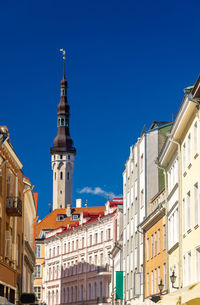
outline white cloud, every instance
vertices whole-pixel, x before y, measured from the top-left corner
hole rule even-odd
[[[86,186],[88,187],[85,187],[78,192],[81,193],[85,193],[89,194],[98,195],[105,197],[107,199],[113,199],[115,197],[120,197],[116,195],[112,192],[108,192],[104,190],[100,187],[97,187],[93,188]]]

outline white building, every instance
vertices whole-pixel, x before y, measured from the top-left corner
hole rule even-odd
[[[85,303],[89,304],[106,303],[111,300],[111,260],[109,256],[117,236],[116,231],[117,223],[115,215],[119,205],[122,206],[122,199],[113,200],[114,204],[110,204],[110,200],[106,204],[105,210],[102,213],[102,207],[82,208],[71,209],[73,212],[71,216],[72,220],[76,215],[78,220],[75,224],[61,227],[46,234],[45,245],[45,258],[44,279],[43,284],[45,292],[45,297],[44,301],[49,305],[64,304],[80,304]],[[93,212],[89,211],[93,208]]]
[[[143,259],[144,255],[143,240],[143,235],[138,228],[139,224],[143,221],[147,214],[148,204],[155,194],[157,194],[162,188],[164,184],[164,178],[161,172],[156,165],[155,161],[166,139],[166,133],[171,129],[171,123],[167,122],[153,122],[150,128],[147,132],[143,132],[137,143],[130,148],[130,155],[125,165],[125,169],[123,173],[123,194],[124,202],[123,209],[124,217],[123,224],[124,228],[123,245],[123,260],[124,282],[124,297],[125,303],[135,304],[143,300]]]

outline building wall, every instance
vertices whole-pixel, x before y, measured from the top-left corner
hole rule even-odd
[[[53,209],[60,208],[66,208],[68,203],[68,205],[72,206],[72,188],[74,161],[74,155],[70,154],[63,153],[62,155],[56,154],[52,155],[52,159],[53,181]]]
[[[145,233],[145,298],[155,294],[159,293],[158,285],[162,279],[163,284],[165,284],[164,290],[166,290],[166,246],[167,241],[166,236],[166,216],[163,215],[161,219],[159,219],[154,225],[152,220],[152,225]],[[153,272],[153,282],[151,276]],[[159,233],[160,235],[160,243],[159,240]],[[153,242],[153,248],[151,243]]]
[[[36,239],[35,246],[35,254],[36,260],[35,265],[35,269],[36,271],[36,268],[39,268],[40,272],[38,273],[35,272],[34,277],[34,281],[33,283],[34,287],[34,291],[36,294],[39,304],[43,303],[44,301],[44,287],[43,283],[44,279],[45,255],[45,250],[44,239],[40,238],[42,239]],[[36,266],[40,266],[38,267],[36,267]]]
[[[53,237],[45,239],[45,272],[44,276],[45,296],[45,301],[48,305],[52,305],[52,299],[54,299],[54,304],[63,304],[76,302],[82,302],[81,287],[83,284],[83,300],[91,303],[97,303],[97,297],[99,303],[104,303],[110,298],[111,290],[111,272],[109,267],[110,263],[109,253],[112,249],[114,243],[113,239],[115,222],[113,216],[107,214],[107,216],[95,221],[91,223],[85,224],[74,229],[58,235],[57,238]],[[95,293],[95,284],[96,286],[96,296]]]
[[[23,193],[23,174],[21,170],[22,166],[12,147],[8,142],[4,142],[4,144],[0,146],[0,254],[1,258],[0,263],[0,284],[4,291],[1,290],[1,296],[7,297],[7,298],[11,303],[15,303],[21,291],[22,258],[23,244],[23,226],[24,216]],[[11,207],[17,202],[17,198],[21,200],[21,216],[11,216],[11,212],[15,211],[16,212],[15,208],[11,211]],[[8,210],[8,202],[10,207]]]

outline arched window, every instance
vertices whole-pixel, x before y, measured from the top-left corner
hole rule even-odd
[[[102,281],[100,281],[100,291],[99,296],[102,297],[103,295],[103,288]]]
[[[53,266],[52,278],[54,281],[55,273],[55,267]]]
[[[91,284],[89,282],[88,289],[88,300],[92,299],[91,298]]]
[[[64,126],[64,119],[62,117],[61,121],[61,125]]]
[[[55,257],[55,246],[53,249],[53,257]]]
[[[63,172],[60,172],[60,180],[64,179],[63,178]]]
[[[66,242],[64,245],[64,253],[66,253]]]
[[[51,249],[49,249],[49,258],[51,258]]]
[[[56,304],[58,305],[58,290],[56,290]]]
[[[57,278],[59,278],[59,266],[57,264]]]
[[[51,268],[49,268],[49,280],[51,280]]]
[[[63,303],[65,303],[65,287],[63,290]]]
[[[69,286],[67,289],[67,303],[69,303]]]
[[[84,299],[84,289],[82,284],[81,286],[80,299],[82,302]]]
[[[77,302],[77,286],[75,286],[75,294],[74,301]]]
[[[55,302],[54,297],[54,291],[52,291],[52,305],[53,305],[55,304],[54,300]]]
[[[71,287],[71,302],[73,302],[73,287]]]
[[[48,305],[50,305],[51,297],[50,290],[48,293]]]
[[[94,286],[94,299],[98,298],[97,297],[97,283],[95,281]]]

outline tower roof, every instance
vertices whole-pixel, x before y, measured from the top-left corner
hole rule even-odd
[[[70,135],[69,121],[70,115],[70,107],[67,98],[67,93],[68,83],[65,77],[65,69],[64,67],[63,76],[63,77],[61,81],[61,88],[60,101],[57,107],[57,134],[53,142],[53,146],[50,150],[51,154],[58,153],[65,153],[63,152],[69,153],[76,154],[76,150],[73,144],[73,141]]]

